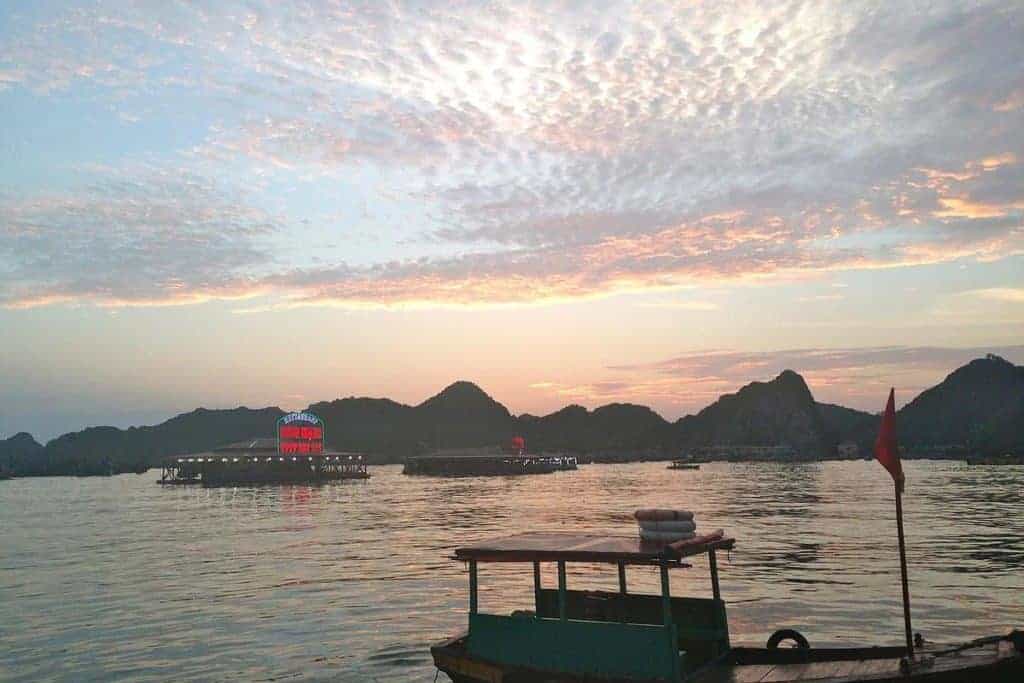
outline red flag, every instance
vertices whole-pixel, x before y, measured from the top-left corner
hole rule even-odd
[[[891,389],[877,439],[874,446],[874,457],[890,472],[901,493],[904,487],[904,476],[901,465],[896,437],[895,420],[894,390]]]

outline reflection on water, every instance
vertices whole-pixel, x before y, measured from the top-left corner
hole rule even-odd
[[[0,481],[0,513],[4,523],[0,565],[0,678],[14,680],[432,680],[428,646],[465,624],[467,583],[464,568],[446,558],[455,545],[525,529],[634,533],[631,511],[640,506],[688,507],[697,510],[700,529],[726,528],[738,538],[737,548],[720,562],[734,641],[760,643],[777,627],[797,627],[814,643],[899,643],[903,635],[891,481],[877,463],[861,462],[783,465],[760,464],[704,465],[697,471],[668,471],[662,463],[584,466],[578,471],[532,477],[447,480],[401,476],[399,467],[377,467],[369,481],[303,486],[210,489],[154,486],[152,474],[90,479],[59,478]],[[934,640],[957,640],[1024,626],[1024,468],[910,462],[905,506],[915,628]],[[496,611],[532,606],[532,576],[528,567],[482,566],[481,608]],[[615,589],[616,573],[606,567],[570,566],[569,585]],[[694,569],[673,574],[674,593],[709,595],[706,563],[698,561]],[[635,590],[658,591],[654,570],[632,569],[629,581]],[[543,574],[547,586],[556,584],[553,566]]]

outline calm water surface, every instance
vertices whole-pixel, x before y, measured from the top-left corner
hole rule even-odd
[[[14,681],[212,681],[431,681],[434,674],[427,646],[464,626],[468,583],[464,567],[446,558],[454,546],[523,529],[634,533],[631,511],[639,506],[669,506],[696,509],[699,529],[725,528],[737,536],[737,548],[719,561],[734,641],[761,644],[776,627],[798,627],[813,643],[900,643],[902,623],[891,482],[876,463],[862,461],[806,465],[712,464],[695,471],[667,471],[663,463],[582,466],[580,471],[522,478],[444,479],[402,477],[399,467],[374,467],[372,480],[315,487],[160,488],[154,474],[85,479],[53,478],[0,481],[0,679]],[[1024,626],[1024,467],[972,467],[950,462],[910,462],[905,502],[915,628],[932,640],[963,639]],[[532,576],[529,567],[481,567],[481,610],[496,611],[532,607]],[[569,587],[616,587],[613,568],[570,565]],[[673,574],[674,594],[709,595],[706,562]],[[655,570],[631,569],[631,588],[658,591]],[[552,566],[544,581],[556,584]]]

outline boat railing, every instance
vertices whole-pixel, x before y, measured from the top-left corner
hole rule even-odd
[[[670,600],[672,621],[676,629],[677,649],[687,653],[686,668],[692,668],[717,657],[729,649],[729,635],[725,604],[721,599],[672,596]],[[586,590],[566,590],[566,618],[581,620],[654,625],[664,625],[664,606],[662,596],[645,594]],[[537,617],[554,618],[559,617],[558,590],[542,588],[537,599]]]

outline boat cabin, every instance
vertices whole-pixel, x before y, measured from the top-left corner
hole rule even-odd
[[[455,550],[454,558],[469,564],[469,620],[467,633],[432,648],[436,665],[456,681],[530,680],[563,674],[612,680],[678,681],[685,674],[730,651],[726,606],[720,596],[716,551],[732,549],[735,540],[721,535],[703,536],[673,545],[644,542],[635,537],[542,532],[520,534]],[[535,610],[507,615],[484,614],[478,610],[479,566],[500,561],[533,565]],[[712,593],[711,597],[672,597],[669,574],[690,567],[685,558],[707,554],[710,569]],[[618,570],[618,591],[572,590],[567,585],[566,563],[608,564]],[[660,596],[629,592],[626,569],[633,566],[656,567],[660,572]],[[557,564],[558,587],[544,587],[541,580],[541,563]]]

